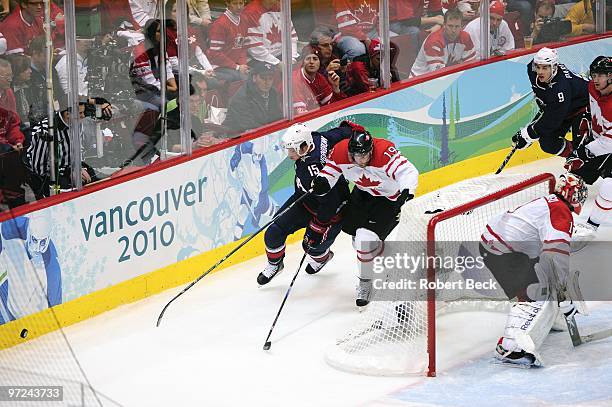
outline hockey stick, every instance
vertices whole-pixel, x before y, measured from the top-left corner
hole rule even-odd
[[[502,162],[500,166],[495,173],[496,175],[500,173],[505,167],[508,163],[512,156],[513,156],[517,149],[517,143],[514,143],[511,150],[505,158],[503,162]]]
[[[174,301],[197,283],[221,264],[265,229],[279,218],[286,213],[298,203],[305,199],[310,193],[309,191],[298,198],[275,216],[267,223],[258,230],[242,243],[232,250],[216,263],[187,286],[178,294],[171,299],[163,308],[158,318],[156,325],[158,328],[165,312],[170,305]]]
[[[565,318],[568,328],[569,333],[574,347],[580,346],[580,345],[591,342],[607,338],[612,336],[612,328],[606,329],[586,335],[580,335],[577,324],[573,315],[570,317],[565,316]]]
[[[300,271],[306,257],[307,253],[304,254],[300,262],[297,270],[290,284],[283,300],[278,311],[270,329],[263,348],[265,350],[269,350],[271,347],[271,342],[269,340],[282,310],[290,293],[294,283]]]
[[[612,328],[592,333],[588,335],[581,335],[574,314],[568,316],[564,314],[564,318],[566,322],[571,340],[574,347],[580,346],[582,344],[606,338],[612,336]],[[584,303],[584,298],[581,292],[578,282],[580,271],[577,270],[570,276],[569,287],[561,287],[560,299],[565,301],[568,297],[574,302],[577,310],[581,313],[586,315],[588,312]],[[555,272],[555,278],[558,278],[556,271]]]

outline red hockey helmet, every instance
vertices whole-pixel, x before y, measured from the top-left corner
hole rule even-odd
[[[583,180],[579,176],[569,173],[560,175],[557,181],[555,189],[555,193],[569,203],[575,213],[580,214],[582,207],[588,196],[588,190]]]

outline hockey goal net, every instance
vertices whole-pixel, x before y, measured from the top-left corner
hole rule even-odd
[[[349,332],[340,337],[326,353],[326,361],[335,368],[352,372],[371,375],[401,375],[426,373],[430,376],[436,375],[436,317],[453,312],[486,311],[507,311],[510,305],[502,290],[472,289],[435,290],[427,288],[412,297],[401,290],[392,293],[375,290],[365,311],[359,314]],[[467,273],[457,273],[431,261],[437,255],[462,255],[461,251],[478,254],[478,241],[489,219],[500,213],[517,207],[552,192],[554,188],[555,176],[547,173],[536,176],[518,174],[487,176],[460,182],[417,198],[404,206],[394,241],[413,254],[426,253],[428,261],[422,272],[426,281],[452,282],[461,279],[467,279]],[[485,281],[494,278],[486,268],[470,274],[470,279]],[[387,280],[399,281],[401,276],[387,276]],[[405,274],[406,270],[395,270],[387,273]]]

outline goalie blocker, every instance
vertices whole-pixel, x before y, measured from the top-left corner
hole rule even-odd
[[[498,341],[495,356],[503,362],[531,366],[541,366],[541,358],[537,352],[555,322],[559,330],[566,325],[563,319],[557,320],[562,316],[572,317],[576,310],[567,293],[567,287],[570,280],[569,265],[570,244],[573,222],[572,211],[579,214],[587,196],[587,188],[581,179],[571,174],[559,176],[554,194],[542,197],[510,211],[497,215],[488,222],[481,237],[480,251],[485,263],[509,298],[517,298],[518,302],[514,304],[508,317],[504,334]]]

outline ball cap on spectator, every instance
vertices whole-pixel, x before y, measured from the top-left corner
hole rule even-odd
[[[378,53],[380,53],[381,49],[381,44],[379,39],[375,38],[371,40],[369,45],[368,48],[368,54],[372,55]]]
[[[274,73],[276,69],[276,65],[272,64],[268,62],[264,62],[255,60],[248,65],[250,65],[250,69],[252,74],[259,74],[257,75],[269,73]]]
[[[489,10],[491,14],[495,14],[500,16],[503,17],[505,13],[505,8],[504,3],[498,0],[494,0],[496,1],[491,2]]]

